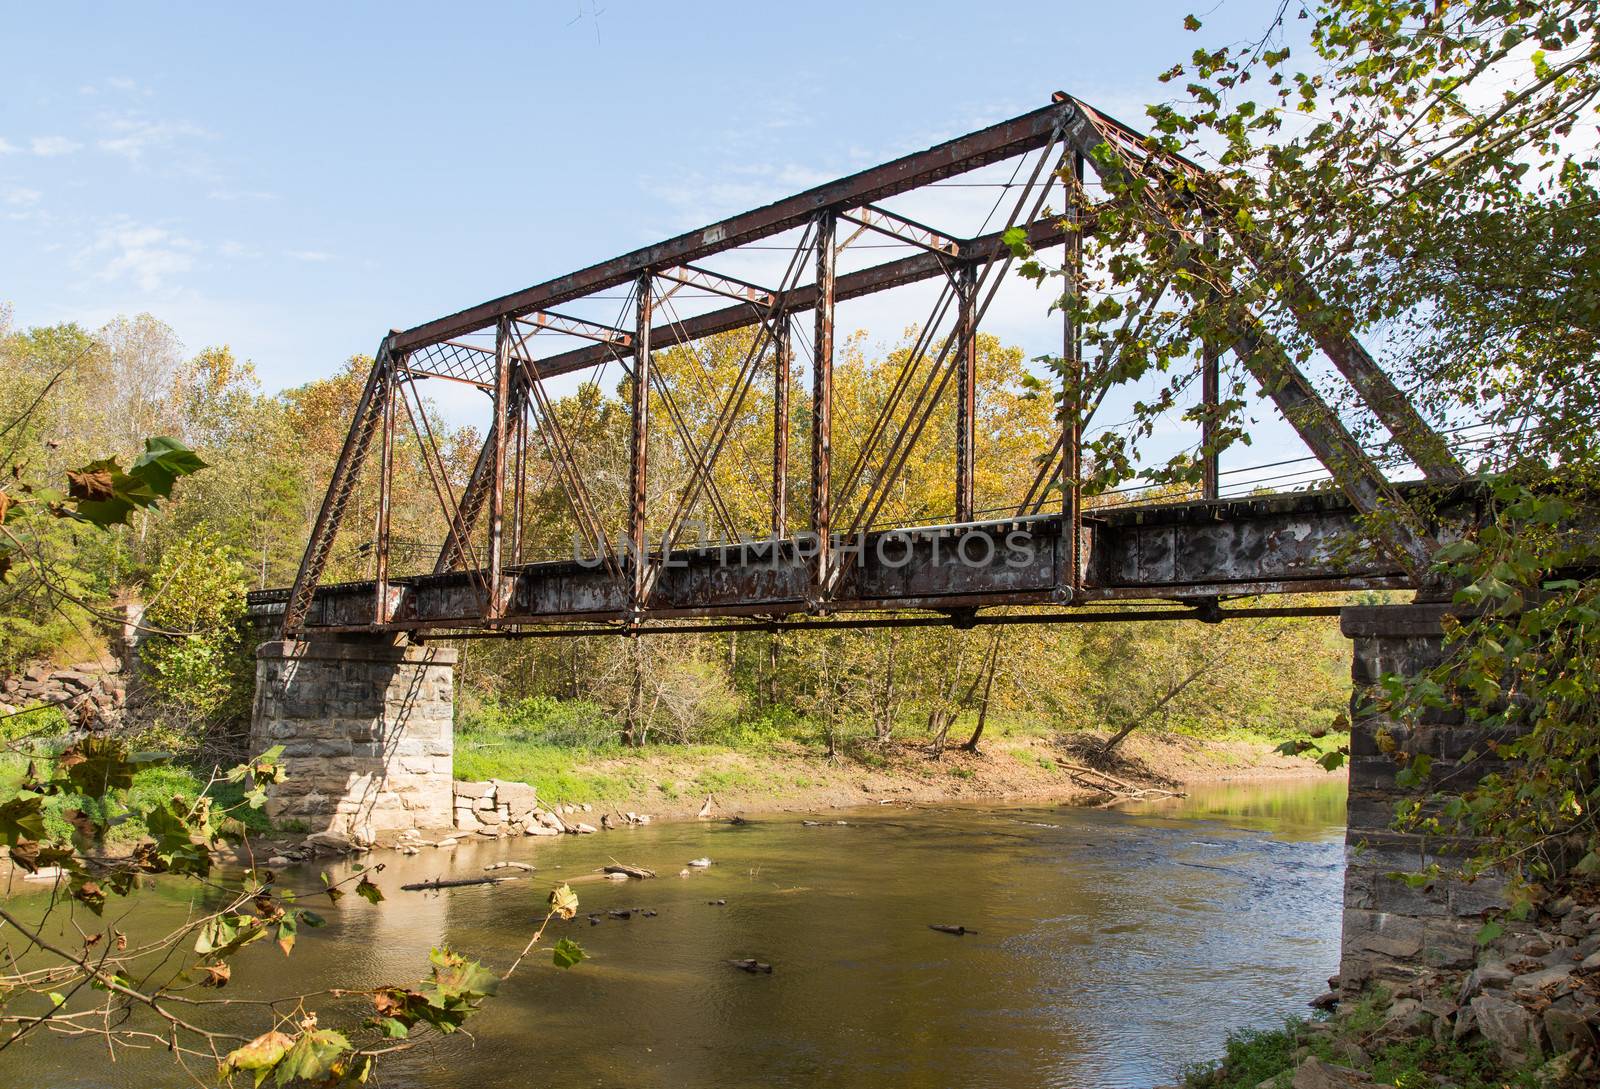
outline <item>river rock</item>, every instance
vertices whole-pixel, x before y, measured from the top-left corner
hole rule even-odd
[[[1477,1029],[1501,1050],[1502,1056],[1512,1063],[1518,1063],[1538,1047],[1538,1024],[1531,1013],[1520,1004],[1498,996],[1483,994],[1474,998],[1471,1003]]]
[[[1572,975],[1572,968],[1569,964],[1554,966],[1515,977],[1512,981],[1512,989],[1519,992],[1540,991],[1566,983]]]
[[[1335,1065],[1314,1057],[1306,1059],[1296,1070],[1291,1083],[1294,1089],[1350,1089],[1357,1086],[1368,1087],[1373,1086],[1371,1075],[1346,1067]]]
[[[571,826],[572,831],[579,834],[593,834],[599,830],[591,825],[583,822],[579,822]]]
[[[1553,1004],[1543,1012],[1542,1022],[1554,1053],[1561,1054],[1575,1050],[1586,1052],[1594,1050],[1596,1046],[1596,1038],[1591,1018],[1587,1017],[1574,1006]]]
[[[1500,989],[1509,985],[1514,977],[1514,973],[1504,964],[1490,961],[1480,964],[1467,975],[1463,983],[1459,997],[1464,1004],[1486,989]]]
[[[536,822],[528,824],[524,827],[524,835],[528,836],[547,837],[555,837],[561,834],[558,830],[541,823]]]

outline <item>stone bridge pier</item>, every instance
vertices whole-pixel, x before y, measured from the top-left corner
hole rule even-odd
[[[1504,883],[1489,875],[1468,883],[1442,876],[1420,888],[1389,875],[1420,872],[1436,861],[1446,873],[1458,866],[1468,842],[1393,830],[1397,803],[1415,795],[1395,783],[1402,765],[1396,754],[1426,754],[1433,759],[1430,781],[1469,785],[1502,765],[1487,750],[1483,730],[1466,724],[1460,708],[1437,708],[1412,727],[1404,727],[1372,707],[1372,695],[1384,675],[1416,676],[1439,664],[1445,652],[1441,624],[1449,609],[1441,604],[1348,607],[1341,612],[1341,629],[1353,642],[1350,766],[1340,984],[1347,995],[1376,984],[1392,991],[1431,971],[1471,967],[1475,959],[1475,938],[1487,911],[1504,906]]]
[[[308,833],[328,832],[367,841],[408,828],[446,828],[452,824],[453,688],[455,649],[394,643],[393,637],[361,635],[263,643],[259,648],[250,743],[255,753],[281,744],[288,777],[269,792],[268,814],[276,824],[302,825]]]

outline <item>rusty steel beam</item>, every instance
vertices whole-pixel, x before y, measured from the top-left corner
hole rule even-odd
[[[693,287],[739,301],[751,303],[763,307],[770,307],[774,299],[773,292],[737,278],[713,272],[691,265],[685,265],[678,268],[665,270],[657,274],[659,278],[670,280],[679,285]]]
[[[285,638],[297,637],[308,614],[346,507],[353,492],[380,416],[384,397],[392,397],[396,390],[391,386],[381,394],[378,387],[383,370],[393,365],[393,333],[381,342],[335,466],[285,608],[282,631]]]
[[[743,214],[405,330],[395,337],[395,347],[402,349],[442,340],[489,326],[502,316],[524,314],[632,282],[648,270],[674,267],[805,225],[821,211],[845,211],[1043,147],[1052,137],[1069,104],[1054,103],[1015,118],[834,181]]]
[[[937,254],[921,253],[836,277],[834,301],[842,302],[902,286],[949,275],[949,260]],[[762,319],[747,306],[734,306],[690,317],[656,330],[657,346],[664,348],[757,324]],[[547,357],[536,365],[540,377],[551,378],[590,367],[612,356],[603,346],[579,348]],[[1059,217],[1051,217],[1028,224],[1028,243],[1037,250],[1062,243],[1065,236]],[[1005,250],[999,231],[966,241],[963,251],[967,259],[984,261]],[[807,283],[785,293],[783,310],[793,315],[815,309],[817,301],[816,285]]]
[[[381,420],[381,444],[379,474],[380,488],[375,533],[375,586],[374,617],[376,624],[386,624],[390,621],[389,558],[395,418],[395,409],[392,390],[396,379],[393,366],[385,365],[383,369],[383,402]]]
[[[836,256],[835,242],[837,216],[829,209],[816,217],[816,294],[813,348],[813,373],[810,530],[819,543],[811,583],[811,594],[818,604],[828,596],[832,522],[831,493],[831,436],[834,351],[834,318],[836,282]]]
[[[442,545],[433,567],[433,573],[438,574],[465,564],[466,560],[460,543],[468,540],[475,531],[477,521],[487,500],[492,467],[493,453],[492,441],[493,431],[492,425],[490,435],[482,444],[458,505],[456,522]],[[508,413],[517,411],[526,404],[527,382],[519,369],[512,375],[514,379],[506,409]]]
[[[957,335],[958,340],[955,466],[955,522],[967,522],[973,519],[976,421],[977,299],[977,267],[967,262],[957,273],[956,291],[958,299]]]
[[[512,365],[513,335],[511,318],[503,318],[496,325],[496,378],[494,396],[494,415],[491,427],[492,461],[490,487],[487,559],[488,575],[485,614],[487,619],[497,619],[505,607],[502,592],[504,569],[503,552],[505,485],[506,481],[506,430],[512,410]]]
[[[960,255],[961,247],[958,240],[921,223],[872,205],[864,205],[860,208],[838,214],[839,218],[856,224],[860,227],[929,251],[955,257]]]
[[[1305,276],[1303,267],[1291,253],[1269,254],[1259,240],[1241,228],[1235,216],[1202,204],[1204,214],[1223,229],[1288,306],[1292,314],[1359,395],[1405,453],[1429,478],[1448,483],[1466,479],[1467,472],[1441,435],[1432,428],[1354,334],[1329,315],[1330,308]],[[1175,173],[1197,182],[1207,177],[1207,170],[1184,156],[1151,148],[1143,134],[1073,98],[1075,108],[1129,164],[1150,165],[1158,172],[1157,182],[1168,183]],[[1206,201],[1204,186],[1186,185],[1181,191],[1162,184],[1174,201],[1192,207],[1195,201]]]
[[[635,618],[643,612],[646,603],[648,563],[646,522],[649,427],[648,413],[650,400],[651,378],[653,283],[651,274],[646,271],[639,275],[637,293],[637,323],[634,344],[634,365],[632,374],[629,509],[629,537],[632,553],[629,558],[631,575],[630,612]]]
[[[539,311],[514,318],[517,323],[534,327],[536,331],[552,331],[587,339],[619,348],[631,347],[632,337],[627,331],[602,324],[548,311]]]
[[[1085,422],[1086,381],[1083,354],[1083,330],[1069,309],[1064,313],[1063,348],[1066,374],[1062,416],[1062,514],[1066,547],[1058,552],[1055,586],[1057,597],[1070,601],[1081,592],[1083,580],[1082,545],[1083,502],[1082,489],[1082,439]],[[1074,303],[1081,302],[1084,293],[1083,204],[1085,200],[1085,156],[1080,148],[1072,154],[1068,190],[1068,219],[1072,226],[1066,241],[1067,290]]]
[[[778,335],[775,352],[774,393],[774,427],[772,486],[772,516],[771,527],[774,535],[781,537],[787,534],[787,519],[790,406],[789,402],[792,359],[792,332],[788,314],[781,313],[777,315]]]

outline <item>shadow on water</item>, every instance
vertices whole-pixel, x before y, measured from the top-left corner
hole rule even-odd
[[[390,899],[377,907],[347,896],[287,961],[263,943],[242,953],[230,996],[273,992],[402,981],[420,976],[429,947],[442,942],[504,964],[520,949],[550,884],[586,875],[612,858],[657,869],[658,881],[578,885],[585,912],[647,906],[659,914],[589,925],[583,915],[560,932],[583,942],[593,958],[571,972],[557,972],[543,958],[513,980],[472,1025],[475,1041],[445,1041],[390,1060],[384,1085],[491,1089],[552,1085],[653,1089],[682,1086],[1131,1087],[1173,1080],[1184,1065],[1216,1055],[1226,1031],[1300,1012],[1336,969],[1342,868],[1343,783],[1329,782],[1208,787],[1187,799],[1117,811],[1043,807],[939,807],[826,814],[847,823],[807,827],[797,815],[744,825],[656,825],[598,836],[462,846],[449,868],[469,875],[501,857],[533,862],[534,881],[432,893],[399,893],[398,884],[436,876],[447,867],[439,852],[391,860],[380,880]],[[177,1085],[164,1055],[134,1055],[111,1068],[91,1043],[41,1040],[0,1056],[0,1084]],[[189,909],[189,892],[174,884],[143,896],[135,920],[149,933]],[[753,956],[776,966],[773,975],[746,975],[726,961]],[[929,923],[962,924],[978,932],[961,937],[931,931]],[[708,871],[676,877],[688,858],[711,857]],[[287,875],[298,885],[317,885],[313,871]]]

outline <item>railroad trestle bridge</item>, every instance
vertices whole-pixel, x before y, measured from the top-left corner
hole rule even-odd
[[[1385,459],[1363,446],[1262,319],[1230,318],[1230,343],[1208,344],[1200,359],[1202,484],[1187,501],[1109,505],[1083,489],[1083,437],[1109,385],[1110,360],[1085,360],[1081,331],[1064,324],[1054,444],[1039,453],[1031,484],[999,511],[977,507],[979,330],[1023,250],[1059,248],[1068,291],[1083,283],[1083,240],[1094,232],[1098,206],[1089,173],[1132,172],[1155,193],[1199,168],[1069,95],[1038,110],[684,234],[382,338],[292,588],[251,593],[251,612],[280,635],[259,649],[254,740],[284,746],[291,776],[271,796],[274,815],[369,839],[401,828],[451,823],[452,640],[744,629],[803,630],[838,624],[1066,623],[1340,611],[1324,606],[1234,600],[1310,592],[1423,589],[1431,553],[1481,519],[1481,501],[1458,456],[1352,335],[1320,322],[1307,329],[1338,376],[1389,436]],[[1356,644],[1350,837],[1374,849],[1351,867],[1346,906],[1347,978],[1408,972],[1469,940],[1474,925],[1444,900],[1392,895],[1375,876],[1428,849],[1386,830],[1394,794],[1392,767],[1371,745],[1378,722],[1358,696],[1384,672],[1412,672],[1439,659],[1441,605],[1345,608],[1342,624]],[[838,305],[921,285],[934,299],[850,465],[835,465],[833,393]],[[1230,352],[1327,473],[1318,487],[1275,494],[1227,495],[1216,452],[1221,359]],[[614,365],[626,379],[628,454],[623,502],[607,503],[556,399],[561,379]],[[896,523],[886,512],[891,490],[940,407],[954,403],[949,512],[926,523]],[[421,569],[406,570],[392,531],[396,448],[404,438],[417,451],[444,530]],[[468,387],[486,396],[490,417],[482,447],[464,480],[450,472],[418,386],[426,380]],[[890,204],[978,170],[1016,165],[977,232],[944,231]],[[698,427],[677,402],[655,354],[732,334],[742,337],[732,373],[710,392],[712,419]],[[562,498],[574,545],[563,554],[539,553],[528,530],[535,467]],[[717,480],[733,461],[767,496],[763,524],[739,517]],[[769,453],[756,465],[739,437],[761,376]],[[687,474],[666,495],[652,478],[650,451],[671,441]],[[795,381],[808,377],[804,467],[790,463]],[[1321,304],[1307,283],[1295,279],[1281,302],[1303,324]],[[1429,743],[1439,764],[1462,758],[1471,744],[1445,727]],[[632,319],[599,320],[597,303],[620,291]],[[1415,953],[1391,957],[1395,934],[1418,935]],[[1224,219],[1217,237],[1256,257]],[[349,517],[358,493],[370,500],[371,517]],[[897,254],[880,262],[863,236]],[[754,250],[777,254],[758,275]],[[351,579],[349,555],[367,568]]]

